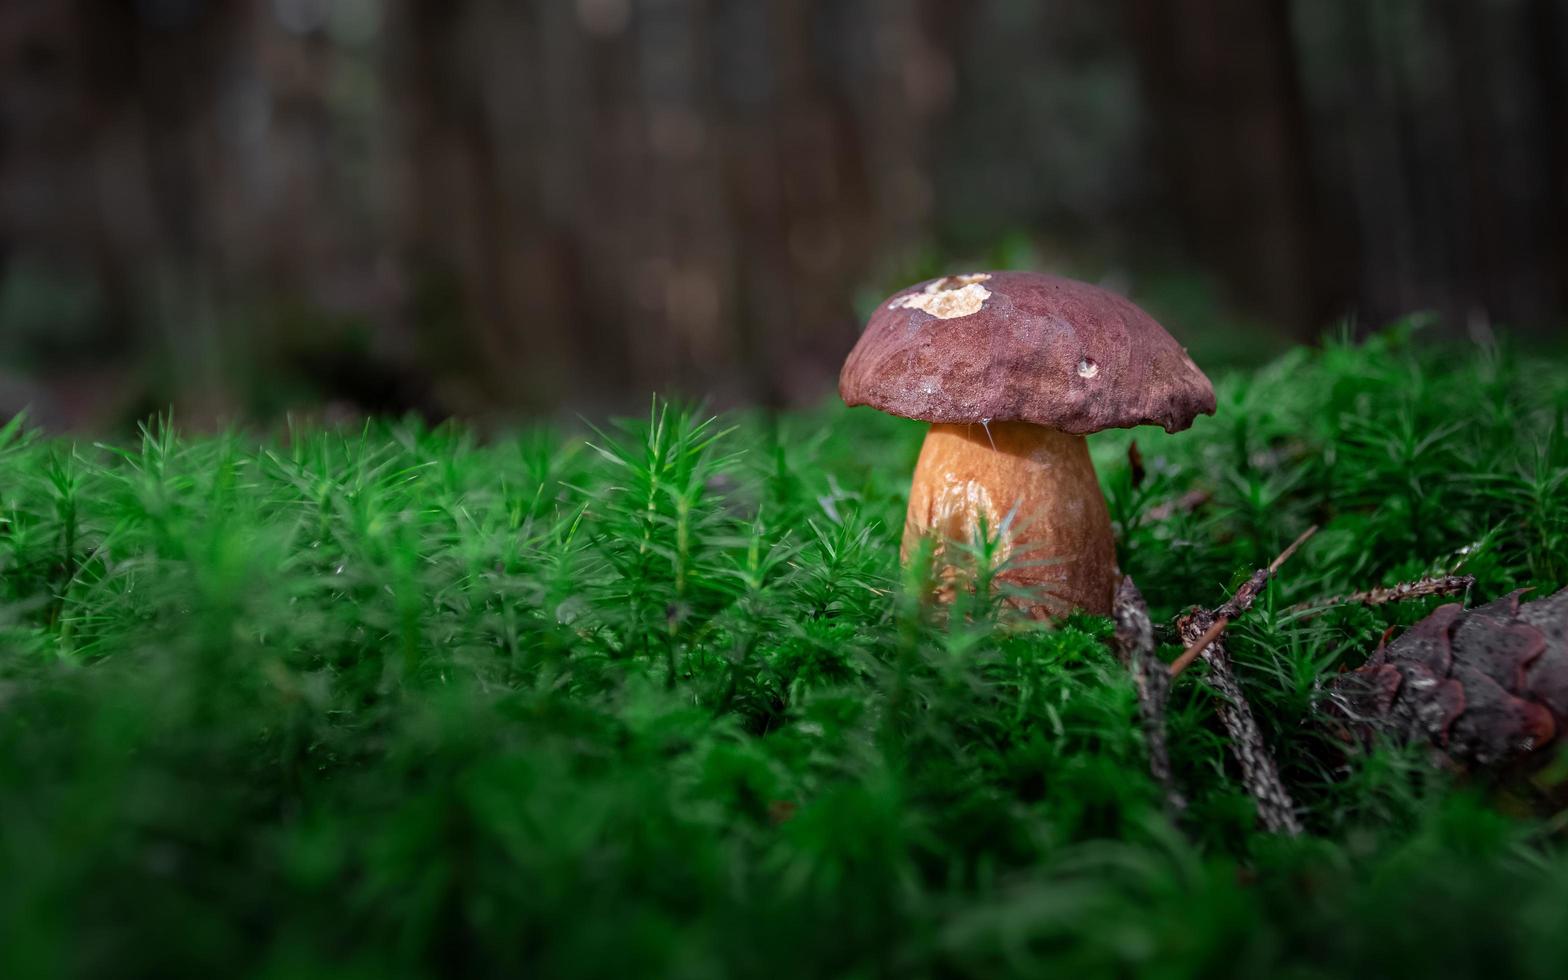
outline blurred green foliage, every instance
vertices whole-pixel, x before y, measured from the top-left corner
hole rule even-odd
[[[42,371],[72,360],[89,363],[115,353],[102,296],[97,284],[83,278],[65,275],[39,263],[22,260],[0,270],[0,368]],[[84,356],[95,351],[99,357]]]
[[[1165,620],[1189,603],[1213,604],[1311,522],[1323,526],[1233,634],[1233,653],[1311,833],[1293,842],[1261,835],[1231,767],[1200,670],[1182,679],[1172,707],[1172,757],[1194,805],[1175,825],[1145,769],[1131,686],[1107,645],[1109,623],[1081,616],[1053,628],[1011,620],[988,588],[962,590],[951,609],[931,605],[927,563],[899,569],[898,531],[921,426],[859,409],[715,420],[672,406],[587,437],[543,430],[481,443],[461,428],[372,422],[354,429],[188,438],[155,423],[132,445],[87,445],[41,436],[13,420],[0,437],[0,976],[357,975],[778,976],[782,975],[1559,976],[1568,956],[1568,867],[1558,819],[1536,817],[1519,791],[1454,781],[1406,751],[1347,752],[1315,722],[1316,679],[1364,656],[1387,626],[1411,622],[1430,606],[1293,613],[1296,601],[1462,567],[1484,595],[1568,581],[1568,366],[1496,349],[1433,347],[1402,327],[1358,347],[1340,341],[1219,379],[1220,413],[1176,437],[1145,429],[1091,440],[1120,532],[1121,560]],[[1148,476],[1135,486],[1126,459],[1136,437]],[[1196,489],[1207,504],[1156,511]],[[989,581],[981,542],[973,581]]]

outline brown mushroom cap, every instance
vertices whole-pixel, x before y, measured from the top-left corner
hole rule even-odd
[[[847,405],[867,405],[895,415],[936,423],[1020,420],[1075,434],[1154,423],[1172,432],[1188,428],[1198,414],[1212,414],[1216,406],[1212,385],[1173,337],[1131,301],[1096,286],[1056,276],[1029,272],[997,272],[947,277],[907,288],[879,306],[841,371],[840,392]]]

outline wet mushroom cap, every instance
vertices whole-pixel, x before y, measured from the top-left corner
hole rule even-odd
[[[935,423],[965,423],[1020,420],[1075,434],[1154,423],[1172,432],[1188,428],[1196,416],[1215,412],[1214,388],[1174,338],[1130,300],[1093,285],[1051,275],[1028,272],[997,272],[945,277],[903,290],[880,305],[842,369],[839,392],[848,405],[868,405],[887,413]]]

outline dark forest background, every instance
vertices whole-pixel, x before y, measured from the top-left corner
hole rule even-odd
[[[35,418],[65,428],[111,427],[172,404],[185,419],[274,418],[286,411],[415,411],[504,420],[526,413],[599,412],[643,405],[650,390],[706,395],[718,403],[809,403],[826,395],[868,303],[908,280],[978,266],[1034,266],[1106,282],[1154,310],[1206,360],[1244,359],[1349,318],[1365,329],[1408,311],[1433,311],[1439,330],[1485,336],[1500,327],[1550,340],[1568,311],[1568,2],[1552,0],[133,0],[5,0],[0,5],[0,412],[31,405]]]

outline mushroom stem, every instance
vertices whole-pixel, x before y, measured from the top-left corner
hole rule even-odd
[[[932,424],[914,471],[903,542],[905,557],[921,535],[934,532],[946,540],[972,541],[982,512],[991,532],[1004,534],[1003,553],[1010,563],[999,578],[1027,591],[1026,613],[1047,620],[1077,609],[1109,615],[1118,578],[1111,520],[1083,437],[1024,422],[1011,421],[982,424]]]

